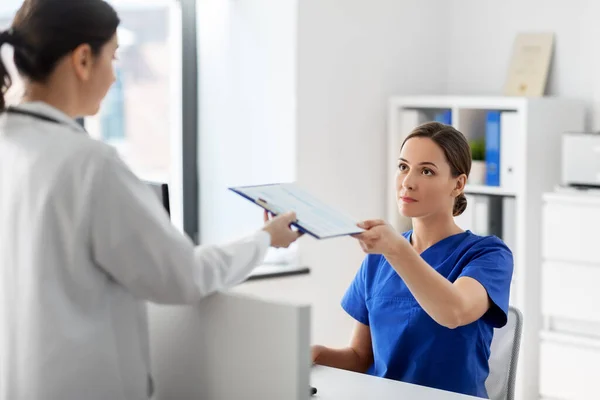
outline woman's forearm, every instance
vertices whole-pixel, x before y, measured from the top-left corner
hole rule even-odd
[[[313,355],[313,361],[315,364],[362,373],[366,372],[370,366],[372,362],[371,360],[364,360],[350,347],[339,349],[335,349],[317,345],[313,347],[312,351]]]
[[[463,317],[467,312],[467,306],[458,289],[423,260],[418,253],[411,248],[404,247],[401,251],[385,255],[387,260],[401,277],[421,307],[438,323],[449,328],[455,328],[463,324]]]

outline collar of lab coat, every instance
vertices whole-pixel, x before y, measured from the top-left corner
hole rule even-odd
[[[14,108],[20,109],[49,117],[58,121],[62,124],[72,128],[77,131],[84,133],[86,133],[85,129],[76,121],[61,111],[54,107],[46,103],[39,101],[29,102],[21,104]]]

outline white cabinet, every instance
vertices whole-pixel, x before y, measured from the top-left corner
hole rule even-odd
[[[542,275],[542,314],[549,317],[594,322],[600,323],[600,292],[599,288],[600,278],[600,265],[551,261],[547,260],[543,262]]]
[[[541,309],[544,322],[540,334],[540,395],[544,398],[566,400],[574,400],[598,398],[597,381],[600,376],[600,292],[600,242],[595,231],[600,225],[600,196],[591,192],[580,192],[566,189],[544,195],[543,210],[542,266],[541,275]]]
[[[583,193],[566,192],[546,196],[547,200],[544,205],[543,218],[544,233],[543,254],[545,259],[560,260],[567,260],[571,262],[593,263],[600,264],[600,244],[598,232],[600,225],[600,197]]]
[[[565,400],[584,400],[598,398],[598,385],[600,358],[600,340],[586,339],[580,339],[574,336],[547,333],[541,335],[540,384],[540,393],[542,397]]]

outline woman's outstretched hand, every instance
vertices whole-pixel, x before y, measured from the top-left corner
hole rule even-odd
[[[403,246],[409,245],[407,240],[395,231],[394,228],[383,220],[375,219],[377,220],[367,220],[359,223],[358,226],[366,231],[356,235],[352,235],[359,241],[361,247],[365,253],[374,254],[379,254],[388,255],[402,250]]]

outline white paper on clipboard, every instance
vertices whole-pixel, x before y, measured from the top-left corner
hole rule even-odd
[[[303,231],[319,239],[356,234],[364,231],[357,226],[357,220],[324,203],[293,183],[274,184],[238,187],[232,187],[231,190],[275,214],[279,214],[291,211],[296,213],[297,221],[296,226]]]

